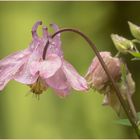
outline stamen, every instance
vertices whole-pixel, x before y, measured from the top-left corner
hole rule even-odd
[[[30,91],[35,94],[38,99],[38,97],[39,95],[43,93],[44,90],[45,92],[46,88],[46,87],[43,82],[39,77],[37,81],[37,82],[31,85],[30,86],[31,90]]]

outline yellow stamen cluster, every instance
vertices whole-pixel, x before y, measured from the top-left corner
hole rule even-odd
[[[39,95],[43,93],[43,91],[45,91],[47,87],[46,87],[43,82],[39,77],[38,79],[34,84],[30,85],[31,90],[30,91],[37,95]]]

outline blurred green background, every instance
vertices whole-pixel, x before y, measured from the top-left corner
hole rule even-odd
[[[114,123],[118,118],[115,112],[109,107],[105,107],[101,106],[103,97],[91,90],[86,93],[72,91],[69,97],[63,98],[58,97],[50,88],[45,93],[41,95],[40,100],[38,100],[29,93],[30,88],[12,80],[0,94],[0,138],[136,138],[134,131],[131,128],[119,125]],[[9,54],[19,50],[25,49],[31,41],[31,29],[33,24],[38,20],[42,20],[45,25],[49,25],[51,23],[55,23],[62,27],[71,27],[80,29],[92,39],[100,51],[111,51],[114,55],[116,51],[110,38],[110,33],[117,33],[128,38],[132,38],[128,26],[127,21],[131,21],[140,26],[140,18],[139,14],[140,8],[140,2],[68,2],[64,2],[0,2],[0,57],[1,59]],[[84,75],[94,55],[91,49],[85,41],[80,37],[72,33],[65,33],[62,35],[63,49],[65,53],[65,58],[71,62],[77,69],[80,73]],[[129,62],[128,66],[130,70],[134,75],[134,78],[137,84],[137,91],[133,97],[138,112],[140,109],[140,86],[138,87],[140,80],[139,68],[140,62],[130,62],[130,56],[125,60]]]

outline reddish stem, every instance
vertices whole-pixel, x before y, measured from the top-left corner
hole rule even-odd
[[[76,29],[67,28],[61,29],[53,34],[52,37],[53,38],[58,34],[64,32],[70,32],[68,31],[76,33],[83,37],[88,43],[98,58],[103,68],[111,82],[117,96],[126,114],[127,115],[130,122],[135,130],[136,133],[139,138],[140,138],[140,135],[138,127],[136,123],[137,123],[137,121],[131,117],[131,115],[129,111],[130,110],[127,110],[126,104],[120,92],[120,91],[115,82],[107,67],[100,54],[98,50],[91,40],[83,33],[80,31]],[[43,55],[43,59],[45,59],[46,53],[49,43],[50,42],[47,42],[45,47],[44,50]]]

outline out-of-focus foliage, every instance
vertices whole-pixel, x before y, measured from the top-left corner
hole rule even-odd
[[[127,119],[119,119],[113,122],[115,122],[115,123],[127,126],[132,126],[129,120]],[[140,120],[140,112],[137,112],[137,115]]]
[[[30,88],[25,85],[12,81],[8,85],[0,94],[0,138],[136,138],[136,137],[132,129],[112,123],[118,118],[114,111],[109,107],[104,107],[101,105],[103,97],[92,90],[85,93],[72,91],[70,96],[63,98],[56,96],[54,92],[50,89],[42,95],[39,101],[29,93]],[[132,37],[128,30],[127,21],[131,21],[140,26],[140,15],[139,17],[140,2],[0,2],[0,59],[13,52],[26,48],[31,40],[31,27],[38,19],[42,20],[44,24],[56,23],[61,27],[72,27],[80,29],[92,39],[100,51],[110,51],[114,54],[117,52],[111,40],[110,35],[112,33],[117,33],[131,39]],[[65,33],[62,35],[63,49],[65,53],[65,57],[75,66],[80,73],[84,75],[94,55],[91,49],[86,42],[77,35],[70,33]],[[125,61],[129,62],[128,66],[133,75],[137,85],[137,91],[133,97],[137,110],[140,110],[140,97],[139,93],[140,89],[138,85],[140,81],[139,76],[140,76],[139,69],[140,62],[131,62],[128,60],[132,57],[129,55]]]

